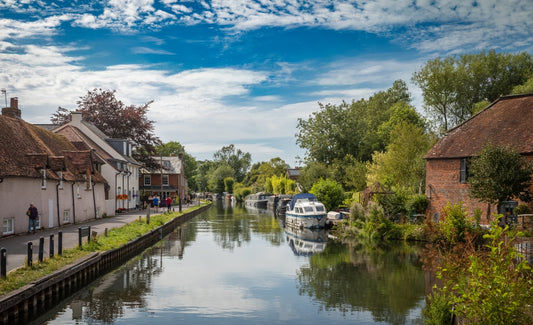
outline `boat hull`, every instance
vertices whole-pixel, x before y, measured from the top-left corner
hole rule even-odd
[[[308,228],[313,229],[324,228],[326,224],[327,214],[308,214],[304,215],[293,213],[295,212],[286,211],[285,218],[285,225],[298,228]]]

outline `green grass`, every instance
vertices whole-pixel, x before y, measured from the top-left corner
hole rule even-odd
[[[188,212],[196,210],[206,205],[206,203],[201,205],[192,207],[180,213],[176,212],[162,214],[150,217],[150,224],[146,224],[146,217],[142,218],[119,228],[114,228],[108,231],[107,237],[103,234],[99,235],[95,238],[91,238],[91,242],[85,244],[81,247],[63,250],[62,256],[57,255],[40,263],[33,263],[32,267],[25,266],[8,273],[6,279],[0,279],[0,296],[22,287],[65,266],[73,263],[83,257],[93,252],[101,252],[118,248],[175,218]]]

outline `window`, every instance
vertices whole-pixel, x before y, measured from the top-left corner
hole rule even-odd
[[[166,160],[164,161],[163,162],[163,167],[166,169],[170,169],[171,167],[170,161]]]
[[[167,186],[169,185],[169,175],[162,175],[162,185]]]
[[[2,229],[3,234],[10,234],[14,233],[14,217],[9,217],[11,218],[4,218],[3,221],[3,231]]]
[[[146,186],[150,186],[151,184],[151,175],[144,175],[144,185]]]
[[[81,195],[80,186],[78,183],[76,193],[78,199],[81,199]]]
[[[46,189],[46,171],[45,169],[41,169],[42,180],[41,181],[41,187],[42,189]]]
[[[460,161],[460,183],[467,183],[469,176],[470,176],[469,171],[469,159],[467,158],[462,158]]]
[[[70,211],[68,210],[64,210],[63,213],[63,223],[70,223]]]

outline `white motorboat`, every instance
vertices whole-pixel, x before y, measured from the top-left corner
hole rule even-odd
[[[327,214],[325,207],[322,203],[317,200],[315,195],[309,193],[296,194],[287,206],[285,214],[285,221],[286,225],[298,228],[324,228],[326,224]]]

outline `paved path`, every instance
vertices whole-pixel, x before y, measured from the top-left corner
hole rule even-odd
[[[39,243],[40,237],[44,237],[44,248],[43,250],[45,259],[49,257],[50,239],[50,234],[54,234],[54,252],[57,256],[58,246],[58,231],[62,231],[63,250],[73,248],[78,246],[78,227],[84,227],[91,226],[91,232],[96,231],[98,235],[103,234],[106,228],[108,229],[116,228],[139,219],[139,216],[145,217],[147,213],[146,209],[141,211],[135,211],[123,214],[119,214],[113,217],[98,219],[80,224],[67,225],[59,228],[39,230],[34,234],[21,234],[10,236],[0,238],[0,248],[6,248],[7,252],[7,272],[25,265],[27,254],[27,245],[30,240],[33,244],[33,259],[34,263],[38,261]],[[182,211],[186,210],[188,206],[183,204]],[[151,216],[156,214],[152,208]],[[158,210],[162,213],[162,207]],[[88,239],[84,237],[84,242]],[[178,211],[176,206],[175,211]]]

